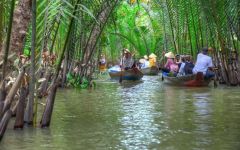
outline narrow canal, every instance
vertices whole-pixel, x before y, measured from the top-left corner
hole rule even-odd
[[[227,87],[219,87],[215,89],[213,87],[197,88],[189,88],[175,87],[163,84],[159,77],[155,77],[145,76],[142,81],[136,82],[131,82],[120,84],[116,82],[108,81],[99,81],[95,90],[59,90],[57,96],[55,103],[52,123],[49,129],[39,129],[26,128],[23,130],[13,130],[10,124],[0,145],[0,150],[16,150],[20,149],[29,150],[47,150],[108,149],[117,149],[138,150],[142,149],[193,150],[203,149],[216,150],[236,150],[240,149],[240,92],[239,88]]]

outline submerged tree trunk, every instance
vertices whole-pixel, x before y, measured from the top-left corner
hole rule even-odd
[[[74,21],[74,19],[75,18],[71,17],[70,24],[69,26],[67,35],[64,46],[62,53],[61,52],[60,56],[56,69],[56,71],[51,84],[50,87],[49,94],[47,98],[46,105],[42,116],[41,123],[41,127],[48,127],[50,124],[53,108],[55,99],[56,91],[57,91],[58,79],[59,73],[61,69],[61,64],[63,60],[65,52],[66,51],[70,36]],[[80,3],[80,0],[78,0],[78,1],[75,6],[73,16],[75,16],[77,8],[78,8],[78,4]]]
[[[10,46],[10,52],[16,52],[16,54],[21,53],[22,53],[24,44],[24,40],[26,36],[27,32],[31,17],[31,0],[20,0],[14,12],[13,24],[12,31],[12,36]]]
[[[33,123],[33,110],[34,102],[35,84],[35,49],[36,31],[36,0],[32,0],[32,32],[31,49],[31,59],[30,74],[30,78],[29,93],[29,97],[28,104],[26,110],[26,116],[25,120],[28,124],[32,125]]]
[[[4,112],[4,115],[0,123],[0,142],[5,132],[9,121],[11,117],[12,112],[10,111],[12,110],[8,110],[8,112],[7,110],[5,114]]]
[[[55,100],[56,93],[58,85],[56,84],[58,83],[53,83],[51,86],[49,94],[47,98],[47,102],[45,108],[42,118],[41,123],[40,121],[41,127],[48,127],[50,125],[52,113]]]
[[[14,129],[19,128],[23,128],[24,124],[24,112],[25,102],[27,95],[27,91],[26,87],[22,86],[20,90],[20,96],[19,101],[17,107],[16,114],[16,118],[15,122]]]

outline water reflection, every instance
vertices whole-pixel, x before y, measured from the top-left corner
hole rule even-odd
[[[0,150],[13,150],[17,149],[32,150],[41,150],[50,149],[54,150],[65,149],[75,150],[80,149],[168,149],[172,150],[201,149],[215,149],[219,150],[232,149],[240,149],[240,111],[239,88],[219,87],[215,89],[209,87],[205,88],[186,88],[170,86],[163,84],[159,77],[146,76],[139,82],[124,82],[121,84],[107,80],[99,82],[96,89],[92,90],[59,90],[57,96],[54,109],[51,127],[47,130],[27,128],[22,131],[15,131],[12,129],[14,120],[11,120],[11,124],[8,129],[0,145]]]
[[[158,130],[158,126],[155,124],[154,119],[154,105],[151,100],[154,96],[154,92],[157,88],[158,84],[153,85],[151,81],[151,80],[143,78],[144,82],[144,84],[145,85],[140,84],[143,83],[143,82],[139,82],[138,84],[134,84],[134,86],[127,86],[126,84],[118,89],[118,92],[121,97],[122,106],[123,112],[124,115],[120,119],[121,124],[123,125],[122,130],[123,134],[124,134],[121,140],[121,145],[127,149],[147,149],[148,145],[152,143],[160,143],[160,142],[155,136],[155,134]],[[148,86],[151,85],[153,86]]]

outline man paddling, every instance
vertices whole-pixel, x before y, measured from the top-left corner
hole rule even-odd
[[[121,67],[122,68],[126,70],[131,69],[134,63],[134,61],[133,61],[131,52],[127,49],[124,49],[124,55],[123,60],[122,60],[120,65]]]
[[[198,72],[202,72],[206,79],[207,78],[211,78],[215,76],[214,72],[212,71],[213,65],[212,59],[209,55],[208,57],[208,48],[203,48],[201,54],[200,52],[197,56],[197,60],[195,65],[193,69],[193,74],[197,74]]]

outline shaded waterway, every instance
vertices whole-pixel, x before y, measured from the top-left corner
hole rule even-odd
[[[221,150],[236,150],[240,149],[240,92],[239,88],[227,87],[219,87],[215,89],[211,87],[199,88],[187,88],[175,87],[163,84],[159,77],[145,76],[142,81],[125,83],[121,85],[117,82],[105,81],[98,82],[96,89],[92,90],[59,90],[56,98],[51,127],[47,129],[36,129],[28,128],[16,131],[9,127],[0,145],[0,150],[16,150],[20,149],[29,150],[43,150],[48,149],[52,150],[89,149],[126,149],[130,150],[139,149],[155,149],[178,150],[198,149]]]

